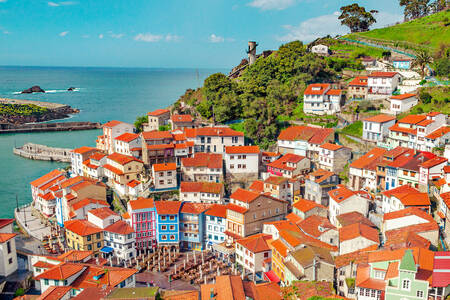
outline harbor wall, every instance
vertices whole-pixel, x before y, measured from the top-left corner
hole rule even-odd
[[[10,124],[6,123],[0,124],[0,133],[14,133],[35,132],[58,131],[65,131],[86,130],[90,130],[97,129],[101,128],[101,124],[97,122],[60,122],[58,123],[44,123],[22,124]]]
[[[52,161],[67,162],[71,162],[71,153],[72,149],[64,148],[59,148],[49,147],[45,145],[36,144],[32,143],[27,143],[22,146],[23,147],[13,148],[13,154],[26,158],[36,160]]]

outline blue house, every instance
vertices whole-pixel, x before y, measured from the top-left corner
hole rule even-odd
[[[399,69],[408,70],[411,68],[411,59],[407,58],[393,58],[393,66],[395,69]]]
[[[183,202],[177,201],[155,201],[154,204],[156,210],[157,228],[156,234],[158,246],[174,246],[179,247],[180,238],[179,240],[180,233],[179,223],[180,217],[180,208]]]
[[[205,235],[206,237],[205,228],[205,212],[212,206],[209,204],[184,202],[180,212],[180,235],[181,247],[185,249],[194,250],[200,251],[205,249]]]

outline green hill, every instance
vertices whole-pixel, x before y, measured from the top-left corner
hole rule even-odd
[[[441,44],[450,44],[450,10],[446,10],[441,12],[407,22],[384,28],[371,30],[371,31],[347,35],[346,37],[359,40],[363,39],[382,44],[405,49],[415,50],[423,48],[432,52],[436,51]]]

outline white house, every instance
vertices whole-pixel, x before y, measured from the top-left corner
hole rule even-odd
[[[390,97],[390,113],[396,115],[409,110],[416,105],[417,105],[418,101],[417,95],[415,94],[405,93],[407,94],[395,95]]]
[[[13,273],[18,269],[17,256],[15,240],[15,236],[18,234],[13,233],[13,225],[14,219],[0,219],[0,276],[8,276]]]
[[[343,255],[349,253],[364,250],[377,250],[380,243],[378,230],[365,224],[359,223],[356,223],[339,228],[339,255]]]
[[[104,170],[103,166],[105,165],[107,161],[106,157],[107,157],[105,153],[99,152],[94,152],[89,156],[87,160],[83,161],[83,176],[88,177],[94,179],[101,179],[104,175]]]
[[[386,149],[375,147],[368,152],[364,155],[357,159],[352,162],[349,167],[349,179],[350,187],[354,190],[359,190],[365,188],[371,190],[375,190],[377,186],[377,178],[376,167],[377,163],[381,162],[384,155],[387,151]]]
[[[225,152],[225,148],[229,146],[240,146],[244,145],[244,133],[236,131],[226,126],[220,127],[215,127],[184,128],[185,133],[188,141],[192,141],[195,145],[195,152],[217,153],[222,154]]]
[[[88,159],[88,158],[91,154],[97,150],[96,148],[84,146],[79,148],[72,150],[71,157],[71,167],[72,173],[76,175],[83,176],[83,162]]]
[[[332,224],[336,226],[337,224],[337,220],[336,218],[338,215],[350,212],[355,211],[359,212],[365,216],[367,215],[368,211],[368,200],[357,193],[353,191],[342,185],[338,185],[337,189],[332,190],[328,192],[330,198],[329,201],[329,218]]]
[[[414,188],[408,185],[402,185],[384,192],[382,193],[383,197],[383,201],[382,208],[384,213],[395,212],[393,211],[401,210],[408,207],[414,207],[422,209],[425,211],[429,212],[431,203],[428,194],[420,192]]]
[[[109,226],[120,220],[120,216],[109,208],[110,207],[103,207],[101,208],[97,208],[89,211],[87,215],[87,220],[91,223],[97,227],[104,229]]]
[[[448,162],[447,158],[437,156],[433,158],[424,162],[419,165],[419,184],[423,186],[428,188],[429,184],[433,178],[441,177],[440,176],[444,168],[447,164]]]
[[[141,147],[142,145],[141,139],[139,134],[131,133],[127,132],[119,136],[114,139],[114,151],[118,153],[130,156],[133,156],[134,151],[132,150]]]
[[[257,234],[241,239],[237,240],[235,246],[235,254],[237,263],[242,266],[244,273],[258,273],[263,271],[263,265],[264,261],[271,258],[271,250],[267,244],[267,240],[272,238],[272,235],[261,234]]]
[[[251,176],[256,177],[258,176],[260,157],[260,151],[258,146],[229,146],[225,148],[224,160],[225,162],[225,168],[227,175],[229,174],[232,176],[237,176],[241,175],[247,177]]]
[[[115,120],[108,122],[103,125],[103,135],[98,136],[96,143],[96,148],[105,151],[109,154],[114,153],[114,139],[119,136],[125,133],[133,133],[134,129],[134,125]]]
[[[211,249],[212,245],[224,242],[226,238],[225,232],[226,228],[226,212],[227,210],[225,205],[221,204],[215,204],[204,213],[205,217],[206,239],[206,245],[207,249]]]
[[[207,203],[224,203],[223,195],[224,197],[224,187],[222,183],[210,182],[186,182],[182,181],[180,185],[180,201],[186,202]]]
[[[177,180],[176,163],[164,163],[160,164],[152,164],[152,176],[155,190],[162,190],[173,189],[177,187]]]
[[[332,172],[339,173],[343,171],[345,166],[351,158],[351,149],[347,147],[340,145],[329,143],[325,143],[318,148],[320,148],[319,153],[319,168]]]
[[[401,75],[396,72],[372,72],[368,77],[368,94],[372,94],[391,95],[397,88],[401,80]]]
[[[223,180],[223,163],[222,154],[204,153],[195,153],[193,157],[187,157],[181,159],[181,165],[182,181],[200,181],[215,182],[219,182]]]
[[[303,100],[304,104],[303,109],[305,113],[322,115],[325,114],[333,114],[340,111],[340,107],[342,95],[342,91],[338,89],[332,89],[330,84],[310,84],[304,92],[304,96]]]
[[[389,134],[389,128],[395,124],[396,120],[395,116],[383,115],[385,114],[380,114],[364,119],[363,122],[363,138],[364,140],[376,142],[381,141]]]
[[[108,226],[104,230],[104,246],[113,248],[113,255],[121,260],[127,260],[136,257],[136,237],[133,229],[126,221],[120,220]]]
[[[313,45],[315,46],[311,47],[311,52],[320,55],[328,55],[329,53],[329,49],[327,45],[319,44],[317,45]]]

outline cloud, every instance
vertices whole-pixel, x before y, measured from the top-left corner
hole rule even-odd
[[[75,5],[79,3],[74,1],[69,1],[53,2],[51,1],[47,3],[49,5],[47,6],[56,7],[64,6]]]
[[[165,36],[165,40],[168,42],[176,42],[180,40],[181,38],[181,37],[177,35],[168,34]]]
[[[150,43],[162,41],[171,42],[175,42],[180,40],[181,38],[180,36],[171,34],[161,35],[162,34],[143,33],[138,33],[134,38],[135,41],[150,42]]]
[[[103,39],[104,37],[104,35],[103,34],[99,34],[98,37],[99,39]]]
[[[348,30],[348,28],[341,25],[339,19],[338,21],[339,12],[334,12],[333,14],[325,15],[320,16],[306,20],[302,22],[297,26],[291,25],[284,25],[283,28],[287,30],[286,34],[276,38],[280,41],[285,42],[296,40],[299,40],[307,42],[311,41],[319,37],[322,37],[328,35],[332,36],[345,34]]]
[[[124,36],[126,35],[122,33],[119,34],[111,33],[110,34],[109,36],[112,38],[119,39],[123,37]]]
[[[218,36],[214,34],[211,34],[209,37],[209,41],[212,43],[221,43],[225,41],[224,37]]]
[[[296,0],[253,0],[252,2],[248,3],[248,6],[254,7],[263,10],[283,10],[296,4]]]
[[[59,36],[63,37],[67,35],[69,32],[70,31],[64,31],[60,33],[59,32]]]
[[[385,27],[388,25],[393,25],[398,22],[402,22],[404,18],[404,16],[400,14],[393,14],[388,12],[380,11],[380,12],[374,15],[377,21],[371,28],[378,28]]]
[[[82,35],[82,38],[90,38],[90,35],[86,34]]]

